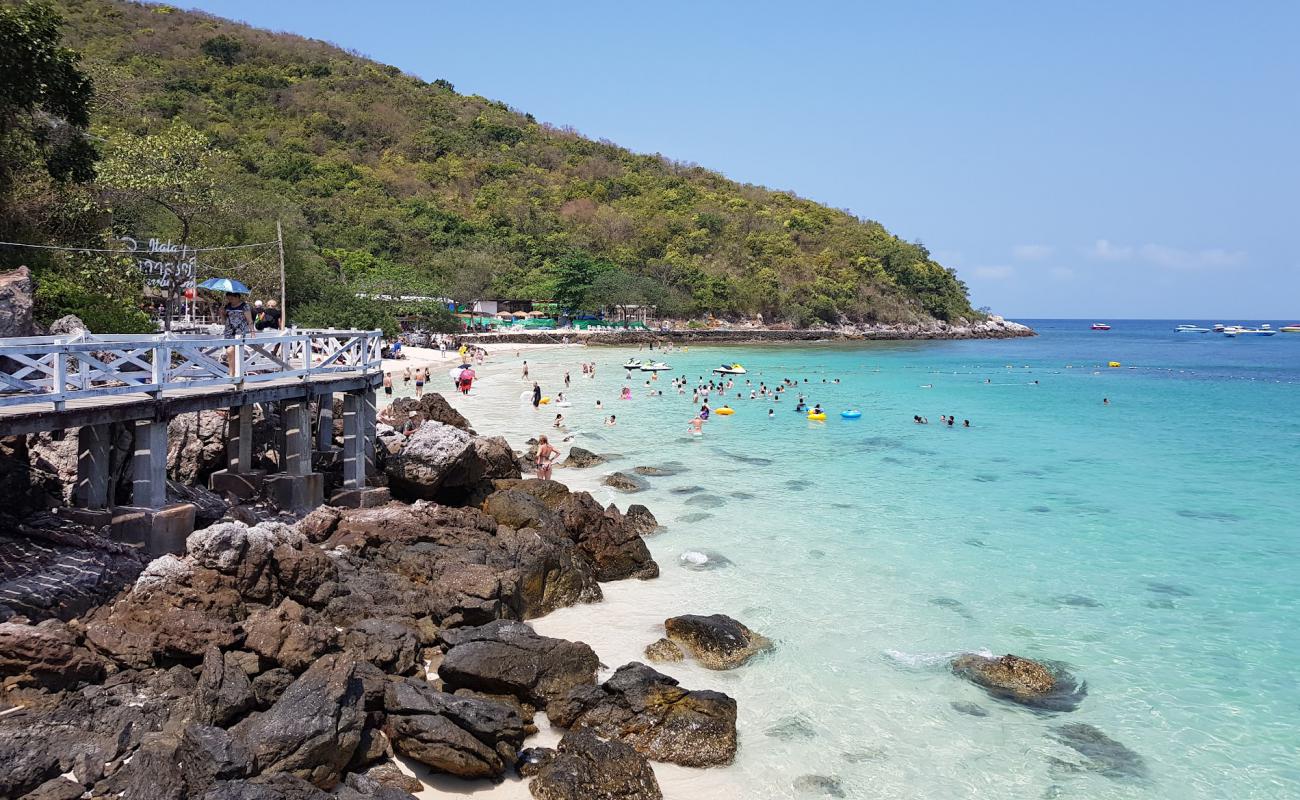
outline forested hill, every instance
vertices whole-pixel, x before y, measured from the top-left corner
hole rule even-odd
[[[291,305],[325,307],[359,291],[439,292],[461,300],[483,293],[510,298],[552,298],[585,305],[646,299],[674,315],[763,316],[766,321],[919,321],[973,316],[964,285],[921,245],[896,238],[880,224],[779,191],[734,182],[704,168],[633,152],[537,121],[501,102],[457,93],[447,80],[426,81],[330,44],[163,6],[99,0],[58,0],[51,4],[64,19],[63,42],[77,52],[97,91],[90,128],[101,142],[162,131],[182,120],[230,156],[225,186],[233,195],[220,214],[203,215],[194,234],[196,242],[229,242],[266,237],[278,215],[291,241]],[[173,221],[115,209],[114,227],[175,226]]]

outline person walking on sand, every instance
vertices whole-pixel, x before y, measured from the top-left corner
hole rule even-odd
[[[221,313],[224,324],[223,329],[223,337],[229,339],[246,337],[253,326],[253,317],[251,309],[240,294],[231,292],[225,295],[225,302],[221,307]],[[227,359],[229,367],[229,374],[234,378],[236,370],[236,349],[233,345],[227,348]]]
[[[393,380],[391,372],[385,372],[383,380],[383,386],[385,395],[391,398],[393,391]]]
[[[541,434],[538,438],[538,447],[534,462],[537,478],[546,480],[551,478],[553,463],[559,458],[559,452],[549,442],[547,436]]]
[[[535,409],[539,408],[541,402],[542,394],[539,384],[536,382],[533,383],[532,398],[532,404]]]

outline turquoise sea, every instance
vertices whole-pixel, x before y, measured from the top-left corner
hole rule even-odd
[[[719,780],[746,799],[841,795],[856,798],[1300,798],[1300,447],[1300,335],[1229,339],[1213,334],[1176,334],[1173,321],[1114,321],[1111,332],[1091,332],[1086,321],[1028,320],[1040,337],[1003,341],[697,347],[669,352],[573,347],[496,355],[471,396],[454,400],[482,432],[505,433],[517,449],[563,412],[572,442],[612,456],[610,464],[585,471],[556,469],[556,476],[611,502],[648,504],[666,528],[649,541],[664,577],[607,586],[609,614],[570,608],[539,622],[539,630],[589,640],[611,668],[637,656],[664,617],[685,612],[730,614],[779,643],[774,652],[733,672],[711,672],[690,664],[663,668],[690,687],[726,690],[740,703],[741,751],[736,765],[700,780],[696,796],[709,796]],[[1044,714],[993,699],[947,672],[946,659],[960,651],[1007,652],[1062,662],[1087,685],[1087,696],[1073,713]],[[723,362],[741,362],[748,370],[726,399],[738,413],[709,420],[702,439],[685,435],[696,406],[673,389],[669,377],[684,374],[693,384]],[[745,382],[792,380],[831,413],[824,424],[794,413],[794,399],[749,401]],[[668,466],[678,474],[646,479],[650,488],[629,496],[598,485],[601,475],[638,465]],[[563,371],[571,373],[570,407],[533,409],[519,400],[523,359],[548,396],[563,390]],[[627,376],[618,366],[631,356],[661,358],[673,366],[647,392],[645,372]],[[578,369],[584,359],[599,365],[593,380]],[[940,414],[956,415],[958,427],[940,426]],[[860,420],[840,419],[845,408],[861,409]],[[616,399],[624,384],[634,391],[630,402]]]

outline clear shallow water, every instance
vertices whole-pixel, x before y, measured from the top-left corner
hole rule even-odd
[[[567,609],[538,622],[539,630],[592,642],[610,668],[636,657],[666,616],[686,612],[731,614],[780,643],[773,654],[733,672],[710,672],[689,664],[664,668],[690,687],[726,690],[740,703],[741,750],[735,767],[701,774],[695,796],[717,796],[722,782],[744,798],[800,796],[792,784],[802,774],[834,775],[848,797],[1275,798],[1300,797],[1300,471],[1300,420],[1293,413],[1300,388],[1300,335],[1242,339],[1173,333],[1174,322],[1118,322],[1107,334],[1087,331],[1087,322],[1030,321],[1042,336],[1016,341],[692,348],[661,356],[675,367],[655,384],[666,396],[646,397],[643,373],[634,374],[632,402],[615,400],[626,378],[619,366],[635,349],[579,348],[522,352],[549,396],[562,389],[563,370],[572,372],[571,408],[534,411],[520,400],[519,358],[497,356],[472,396],[454,400],[481,431],[504,432],[517,448],[563,411],[578,445],[618,456],[605,468],[555,474],[606,501],[647,503],[667,528],[649,541],[664,577],[608,586],[608,610]],[[1088,686],[1088,696],[1073,714],[1042,715],[996,701],[947,673],[946,655],[966,650],[1015,653],[1065,662]],[[693,406],[671,389],[670,374],[695,379],[724,361],[742,361],[752,382],[808,378],[806,394],[831,412],[827,423],[812,423],[780,402],[730,397],[736,416],[708,421],[702,440],[684,435]],[[645,492],[627,496],[595,484],[609,470],[666,463],[680,464],[680,475],[651,478]],[[1099,764],[1059,741],[1068,723],[1087,723],[1138,756],[1102,746]],[[715,569],[686,569],[678,558],[686,550],[709,551],[730,561]],[[939,427],[945,412],[972,420],[972,429]],[[852,406],[864,412],[860,421],[841,421],[837,412]],[[599,363],[594,381],[580,375],[581,359]],[[620,420],[614,429],[600,424],[611,410]]]

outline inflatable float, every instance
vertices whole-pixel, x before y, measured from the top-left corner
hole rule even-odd
[[[841,412],[841,417],[845,419],[857,419],[861,417],[863,413],[858,410],[848,410]]]
[[[729,416],[735,413],[734,409],[727,407],[723,407],[714,411],[715,414],[723,416]]]
[[[746,374],[746,371],[744,367],[738,363],[728,365],[724,364],[719,368],[715,368],[712,372],[720,374],[732,374],[737,375]]]
[[[827,419],[827,415],[823,412],[824,413],[810,413],[807,415],[807,419],[815,421],[824,421]]]
[[[1117,368],[1121,367],[1121,363],[1117,361],[1108,361],[1108,367],[1113,368]]]

